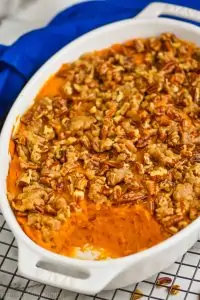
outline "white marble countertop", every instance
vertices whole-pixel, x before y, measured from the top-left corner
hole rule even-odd
[[[20,9],[14,14],[8,18],[3,20],[0,25],[0,44],[8,45],[11,44],[19,37],[23,34],[34,29],[39,28],[46,25],[57,13],[68,7],[72,5],[84,1],[82,0],[30,0],[24,4],[26,5],[22,5]]]

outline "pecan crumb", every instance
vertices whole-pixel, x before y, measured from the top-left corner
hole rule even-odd
[[[137,288],[131,296],[130,300],[134,300],[141,299],[143,297],[143,293],[138,289]]]
[[[177,295],[178,294],[180,290],[180,286],[178,285],[174,285],[170,287],[169,290],[169,294],[172,295]]]

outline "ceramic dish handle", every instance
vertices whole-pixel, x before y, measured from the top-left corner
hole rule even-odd
[[[96,268],[84,270],[80,268],[78,272],[87,273],[87,278],[77,278],[67,275],[62,274],[58,272],[54,272],[37,266],[38,263],[43,260],[39,255],[31,250],[25,245],[20,243],[18,246],[19,251],[18,258],[18,267],[20,274],[35,281],[37,281],[60,288],[80,293],[89,294],[95,294],[99,292],[105,288],[109,284],[111,280],[115,277],[122,271],[118,266],[114,266],[112,269],[108,270],[108,268]],[[56,268],[57,263],[50,261]],[[70,265],[69,268],[71,267],[71,271],[74,268]],[[68,268],[66,263],[66,272]],[[48,264],[47,260],[43,261]]]
[[[138,18],[153,18],[157,17],[161,15],[167,15],[177,17],[194,21],[199,22],[200,22],[200,12],[197,10],[192,9],[185,7],[171,4],[156,2],[151,4],[150,4],[135,17]]]

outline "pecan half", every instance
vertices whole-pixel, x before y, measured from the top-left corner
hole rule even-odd
[[[158,286],[164,286],[168,285],[172,283],[172,279],[169,277],[161,277],[157,279],[156,284]]]
[[[137,202],[143,200],[144,200],[148,197],[147,196],[145,193],[132,191],[130,192],[129,192],[123,195],[118,201],[118,202],[122,203]]]

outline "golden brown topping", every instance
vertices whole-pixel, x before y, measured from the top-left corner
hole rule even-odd
[[[200,215],[200,70],[199,48],[191,43],[183,41],[171,33],[164,33],[159,36],[142,39],[135,39],[121,45],[116,45],[109,49],[84,55],[74,62],[66,64],[51,80],[56,86],[55,93],[53,84],[40,93],[33,105],[22,117],[20,126],[13,138],[17,155],[19,159],[20,173],[16,180],[17,192],[13,194],[9,190],[9,199],[15,212],[27,217],[29,224],[41,229],[46,238],[50,228],[57,228],[69,217],[72,212],[81,210],[82,201],[116,207],[126,204],[130,205],[138,203],[149,209],[151,213],[169,234],[174,234]]]

